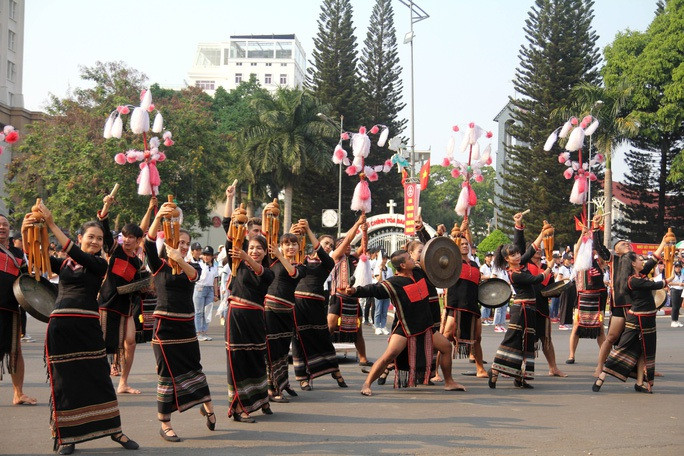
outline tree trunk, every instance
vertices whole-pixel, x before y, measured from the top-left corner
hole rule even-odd
[[[248,187],[247,199],[246,208],[246,214],[248,218],[250,218],[254,216],[254,204],[252,194],[253,193],[252,188],[252,184],[249,184]]]
[[[284,188],[284,206],[283,229],[283,233],[289,232],[291,224],[292,216],[293,188],[291,184],[287,184]]]
[[[612,183],[611,152],[606,155],[606,164],[604,178],[604,198],[605,196],[604,209],[605,216],[604,225],[604,244],[607,248],[611,248],[612,238],[612,210],[613,206]]]

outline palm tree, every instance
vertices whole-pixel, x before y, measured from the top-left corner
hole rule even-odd
[[[610,247],[612,234],[612,157],[613,150],[638,133],[639,123],[634,115],[630,112],[625,116],[625,109],[632,92],[632,87],[623,82],[609,89],[604,87],[584,83],[572,88],[573,96],[577,103],[576,107],[582,115],[591,114],[599,120],[599,126],[592,136],[594,145],[597,151],[605,156],[604,194],[605,200],[604,206],[605,220],[604,243],[606,247]]]
[[[254,98],[251,105],[257,114],[257,119],[239,134],[246,158],[249,163],[248,169],[255,181],[259,179],[270,179],[273,185],[284,190],[284,230],[288,231],[291,226],[293,189],[296,181],[304,177],[307,171],[315,170],[322,172],[332,169],[332,162],[330,158],[329,141],[339,134],[335,128],[319,118],[316,113],[328,111],[310,92],[299,89],[279,88],[276,93]]]

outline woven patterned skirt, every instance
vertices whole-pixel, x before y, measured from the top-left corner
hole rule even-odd
[[[20,315],[19,311],[14,312],[8,310],[0,309],[0,381],[3,377],[3,371],[7,370],[7,373],[11,374],[15,372],[17,365],[21,334],[20,323]]]
[[[601,295],[600,290],[588,291],[578,291],[577,308],[575,311],[574,320],[578,322],[577,337],[584,338],[597,339],[601,332],[603,323],[602,314],[600,311]]]
[[[128,317],[116,311],[103,308],[99,309],[101,327],[105,343],[106,352],[109,356],[109,361],[116,364],[118,369],[120,370],[125,361],[124,357],[125,353],[124,348],[124,344],[127,322],[128,324]]]
[[[229,417],[233,414],[239,405],[244,412],[249,413],[259,409],[268,403],[268,383],[266,369],[266,356],[267,352],[266,333],[263,308],[257,305],[241,302],[231,297],[230,303],[227,314],[226,335],[226,347],[228,363],[227,379],[230,404],[229,409]]]
[[[293,306],[283,303],[274,301],[267,298],[265,304],[266,337],[268,350],[268,358],[267,371],[269,388],[276,396],[280,395],[283,390],[290,387],[288,373],[288,360],[290,345],[294,332],[294,321]]]
[[[529,301],[515,301],[510,306],[510,320],[503,340],[497,351],[491,369],[519,378],[530,379],[534,378],[534,365],[536,334],[535,328],[536,320],[535,300]]]
[[[454,357],[463,358],[469,357],[471,347],[472,347],[475,342],[476,325],[480,317],[479,313],[475,313],[469,310],[458,308],[454,310],[455,327],[454,325],[454,345],[455,343]]]
[[[313,379],[339,370],[335,349],[332,343],[327,323],[327,315],[324,299],[296,297],[295,306],[296,333],[292,340],[293,361],[296,380],[300,381]]]
[[[210,393],[205,374],[202,371],[200,350],[195,331],[194,314],[191,318],[180,321],[157,317],[152,344],[156,360],[158,377],[157,394],[158,413],[163,414],[169,414],[176,410],[182,412],[196,405],[211,401]]]
[[[631,374],[635,373],[638,360],[641,355],[645,353],[647,379],[651,384],[654,380],[655,370],[656,338],[656,327],[655,312],[650,315],[636,315],[629,311],[625,314],[625,328],[616,347],[612,349],[605,363],[604,371],[624,382]]]
[[[110,369],[106,356],[104,341],[97,312],[74,309],[62,309],[54,312],[48,325],[45,346],[46,358],[51,390],[50,406],[51,410],[50,423],[55,445],[72,444],[116,434],[122,431],[116,394],[109,375]]]

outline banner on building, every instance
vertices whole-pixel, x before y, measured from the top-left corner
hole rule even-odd
[[[408,236],[413,236],[416,234],[415,223],[418,215],[420,192],[420,184],[414,183],[407,183],[404,188],[404,203],[405,225],[405,229],[404,234]]]

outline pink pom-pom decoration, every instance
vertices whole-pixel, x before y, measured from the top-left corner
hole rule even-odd
[[[391,159],[387,159],[384,163],[384,167],[386,168],[390,168],[392,167],[392,163]]]
[[[155,106],[156,105],[152,104],[147,108],[147,111],[151,113],[152,112],[155,110]]]
[[[454,178],[458,178],[460,175],[461,174],[459,169],[457,168],[453,168],[451,171],[451,176]]]
[[[8,135],[10,132],[14,131],[14,127],[11,125],[6,125],[3,129],[3,133],[4,135]]]
[[[379,130],[379,127],[376,125],[375,125],[370,129],[370,133],[373,134],[377,134]]]
[[[374,171],[373,172],[367,175],[367,177],[370,182],[374,182],[378,180],[378,173]]]
[[[604,158],[603,154],[597,154],[596,157],[597,162],[599,163],[603,163],[605,160],[605,156]]]
[[[157,159],[158,162],[162,162],[166,159],[166,155],[162,152],[160,152]]]
[[[346,172],[348,176],[352,176],[356,174],[358,172],[356,166],[352,165],[348,167],[347,167],[345,171]]]
[[[139,162],[139,167],[141,170],[147,166],[147,163],[143,162],[141,162],[140,164]]]
[[[486,161],[485,163],[488,165],[491,165],[492,163],[492,159],[490,156]]]
[[[125,154],[121,153],[119,153],[115,155],[115,162],[120,165],[124,165],[126,162],[126,158]]]
[[[173,146],[175,142],[172,139],[168,138],[166,140],[165,138],[164,145],[168,147],[169,147]]]
[[[563,174],[566,179],[571,179],[573,175],[573,172],[571,168],[567,168],[564,172],[564,174]]]
[[[16,130],[11,131],[5,135],[5,142],[9,144],[11,144],[17,142],[19,138],[19,136]]]
[[[468,190],[469,191],[468,204],[471,208],[472,207],[476,206],[477,202],[477,196],[474,190],[469,185]]]
[[[130,113],[130,109],[126,106],[124,105],[120,105],[122,106],[118,106],[116,110],[117,110],[118,113],[123,115],[128,114]]]
[[[483,181],[484,179],[484,177],[480,174],[475,176],[475,181],[479,183]]]
[[[359,129],[359,134],[363,135],[366,134],[367,131],[365,126],[361,126]]]
[[[584,121],[584,119],[580,125],[580,126],[582,129],[586,129],[588,127],[589,123]]]
[[[590,173],[589,176],[590,181],[594,182],[595,181],[597,180],[597,176],[593,173]]]
[[[563,163],[565,163],[566,159],[564,155],[565,154],[559,154],[558,158],[558,162],[562,164]]]
[[[570,120],[571,125],[576,126],[577,126],[579,122],[577,118],[576,117],[572,117]]]
[[[593,121],[591,120],[593,120],[591,115],[587,115],[582,119],[582,123],[588,125]]]
[[[470,122],[469,124],[469,128],[473,128],[475,127],[475,123],[474,122]]]
[[[172,133],[169,131],[165,131],[163,134],[163,139],[168,139],[172,138]]]
[[[452,128],[452,129],[454,132],[458,132],[459,131],[459,127],[456,125],[455,124]]]
[[[340,136],[342,140],[349,140],[350,137],[348,132],[345,132],[340,135]]]
[[[451,163],[449,159],[445,157],[442,162],[442,166],[445,167],[451,166],[450,165]]]
[[[489,130],[486,134],[486,138],[491,138],[493,137],[493,133],[490,131]]]
[[[131,164],[137,161],[135,154],[127,154],[126,157],[128,163]]]

